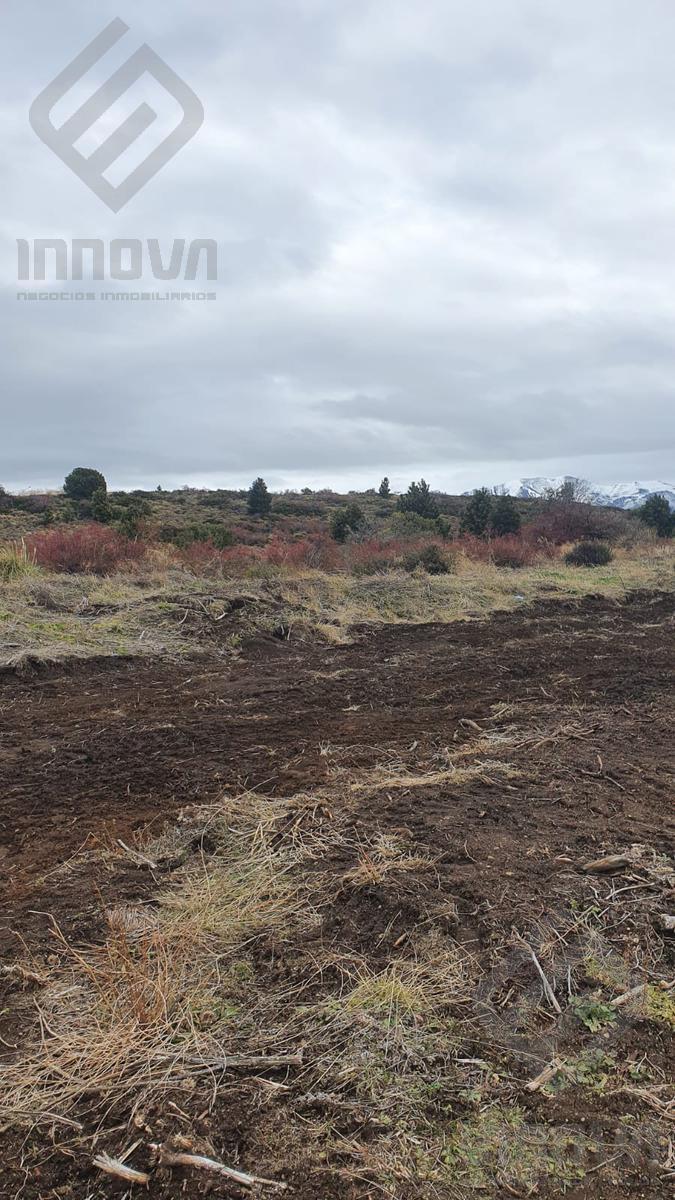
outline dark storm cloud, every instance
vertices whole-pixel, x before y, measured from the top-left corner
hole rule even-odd
[[[276,484],[371,481],[381,470],[404,479],[423,468],[437,486],[466,486],[520,474],[564,470],[600,477],[671,474],[675,377],[675,81],[671,61],[675,16],[670,0],[553,3],[549,0],[424,0],[413,6],[403,0],[198,0],[197,4],[149,2],[126,13],[107,0],[93,8],[78,0],[51,7],[31,0],[5,10],[0,115],[5,154],[0,164],[3,369],[0,436],[0,481],[17,486],[57,483],[75,461],[92,462],[119,484],[200,481],[240,483],[262,471]],[[116,62],[145,39],[197,90],[207,115],[199,135],[116,217],[34,137],[26,113],[36,93],[110,20],[120,14],[131,27]],[[218,299],[207,306],[17,303],[15,238],[47,237],[216,237],[221,248]]]

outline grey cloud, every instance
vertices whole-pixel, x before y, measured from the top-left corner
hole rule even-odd
[[[672,473],[675,373],[675,199],[671,126],[675,84],[671,63],[675,10],[669,0],[596,0],[595,4],[546,0],[419,0],[245,0],[148,3],[126,15],[110,0],[92,7],[79,0],[48,7],[28,0],[5,11],[0,84],[0,125],[6,150],[0,173],[5,202],[0,218],[1,308],[0,481],[18,485],[57,483],[74,461],[91,461],[117,482],[239,482],[263,470],[275,484],[363,480],[383,467],[404,478],[423,468],[438,486],[468,486],[517,474],[571,472],[601,476]],[[145,39],[196,89],[206,108],[206,123],[197,138],[116,218],[35,139],[26,116],[33,96],[116,14],[130,24],[129,52]],[[209,306],[34,305],[16,302],[15,239],[41,237],[216,237],[220,247],[219,299]]]

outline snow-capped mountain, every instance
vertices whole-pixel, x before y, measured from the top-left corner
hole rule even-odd
[[[565,475],[556,477],[531,477],[508,481],[494,489],[496,492],[522,498],[535,498],[543,496],[548,490],[560,488],[564,483],[572,483],[580,487],[591,503],[629,510],[641,506],[651,495],[658,494],[667,499],[671,509],[675,509],[675,484],[662,481],[638,481],[622,483],[595,484],[577,477]]]
[[[600,485],[593,489],[592,502],[599,504],[604,504],[623,509],[631,509],[641,506],[651,495],[658,494],[667,499],[671,509],[675,509],[675,484],[669,484],[663,481],[650,481],[623,483]]]

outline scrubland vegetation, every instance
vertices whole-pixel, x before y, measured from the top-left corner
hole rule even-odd
[[[39,567],[51,572],[105,575],[137,569],[182,569],[195,575],[260,577],[266,574],[309,570],[367,576],[425,567],[431,575],[455,571],[459,558],[513,568],[531,567],[558,560],[576,542],[603,543],[599,563],[591,562],[592,551],[580,565],[606,565],[614,549],[645,551],[668,542],[673,526],[657,496],[635,515],[591,506],[565,487],[541,501],[518,501],[480,489],[469,498],[433,494],[424,480],[412,483],[406,493],[392,498],[387,479],[376,490],[343,498],[329,491],[271,495],[259,477],[247,492],[205,491],[108,493],[103,475],[91,469],[77,468],[68,475],[61,494],[10,496],[0,489],[0,570],[4,578]]]
[[[382,483],[379,490],[343,498],[331,492],[271,495],[259,478],[247,492],[196,492],[108,494],[101,474],[83,469],[69,474],[63,495],[0,497],[0,661],[19,661],[24,654],[157,653],[183,653],[195,648],[193,612],[213,626],[243,590],[247,630],[295,629],[297,635],[311,631],[334,641],[345,640],[351,626],[362,622],[448,620],[521,605],[539,594],[575,596],[591,590],[620,596],[633,587],[665,587],[672,575],[671,541],[637,516],[596,508],[563,491],[537,503],[492,495],[484,488],[468,498],[433,495],[422,479],[396,500]]]

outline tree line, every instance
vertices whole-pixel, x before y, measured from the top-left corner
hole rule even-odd
[[[63,495],[74,506],[81,506],[94,521],[116,525],[121,531],[133,537],[141,519],[149,514],[151,508],[145,499],[131,495],[117,494],[114,501],[109,497],[106,479],[100,471],[87,467],[76,467],[65,477]],[[466,506],[460,520],[460,533],[482,538],[516,535],[521,531],[522,519],[514,499],[507,494],[496,495],[486,487],[475,489]],[[393,512],[436,523],[438,533],[447,537],[448,528],[428,483],[423,479],[411,482],[406,492],[397,497]],[[655,493],[636,511],[636,515],[660,537],[667,538],[675,534],[675,516],[665,498]],[[330,520],[330,531],[335,541],[342,542],[365,529],[366,517],[360,505],[353,502],[334,511]],[[266,518],[272,512],[273,500],[264,478],[257,476],[246,493],[247,512],[251,517]],[[543,497],[544,503],[561,507],[583,504],[586,498],[577,492],[575,483],[568,482]],[[393,500],[389,478],[385,476],[378,487],[369,493],[387,501]],[[3,498],[8,499],[5,490],[0,486],[0,509]]]

